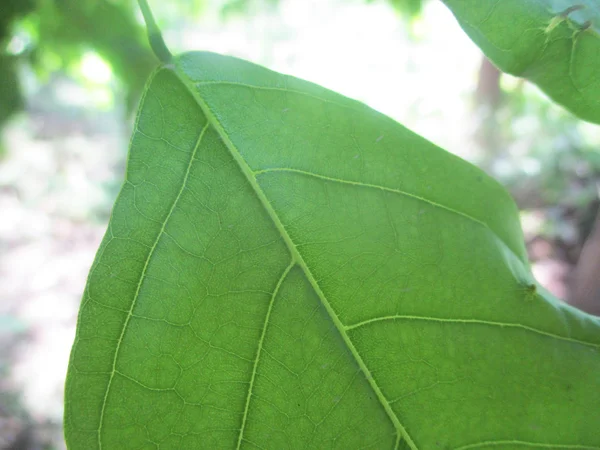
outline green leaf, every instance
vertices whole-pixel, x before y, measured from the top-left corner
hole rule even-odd
[[[90,274],[81,307],[66,387],[65,433],[70,449],[335,448],[345,449],[600,448],[600,322],[557,301],[538,289],[529,271],[515,205],[503,188],[485,174],[362,104],[315,85],[237,59],[209,53],[187,53],[158,69],[147,85],[131,143],[126,179]]]
[[[597,0],[505,0],[501,1],[483,0],[443,0],[453,13],[464,30],[494,64],[507,73],[526,78],[536,84],[551,98],[584,120],[600,124],[600,5]]]
[[[408,19],[412,19],[421,15],[423,8],[423,0],[389,0],[391,5],[400,13],[406,15]]]

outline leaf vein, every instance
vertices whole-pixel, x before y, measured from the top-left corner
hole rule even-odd
[[[314,290],[338,331],[345,344],[357,363],[380,403],[396,430],[398,437],[397,444],[403,438],[412,450],[418,450],[418,448],[400,421],[386,398],[346,332],[345,328],[334,309],[328,301],[292,239],[262,189],[258,184],[254,173],[234,144],[218,119],[196,89],[193,80],[189,79],[185,73],[175,69],[175,73],[196,101],[198,105],[221,137],[224,143],[258,198],[284,240],[294,260],[302,269],[308,281]]]
[[[562,450],[600,450],[600,447],[572,444],[573,445],[565,444],[552,444],[531,442],[515,440],[500,440],[498,441],[488,441],[477,443],[467,445],[455,448],[455,450],[469,450],[484,447],[511,445],[516,445],[537,448],[542,448]]]
[[[477,324],[486,325],[503,328],[520,328],[538,334],[556,339],[592,347],[600,348],[600,343],[595,343],[572,338],[549,332],[518,323],[501,322],[478,319],[467,319],[445,318],[408,315],[392,315],[373,318],[350,325],[345,326],[345,331],[350,331],[361,327],[380,322],[400,320],[409,320],[426,321],[442,323],[467,324]]]
[[[324,103],[328,103],[343,108],[362,113],[365,109],[360,109],[360,107],[364,108],[364,106],[356,101],[357,105],[346,105],[305,92],[287,88],[267,86],[261,86],[238,82],[220,81],[206,81],[204,82],[196,82],[195,85],[198,86],[214,85],[235,86],[258,90],[269,91],[277,91],[294,94],[315,99]]]
[[[236,448],[239,450],[244,439],[244,434],[246,426],[251,398],[253,394],[253,389],[257,371],[258,365],[263,347],[263,345],[271,314],[274,303],[281,286],[283,282],[296,262],[292,260],[279,279],[271,297],[267,312],[265,318],[254,361],[243,413],[242,424],[239,432],[237,446]]]
[[[401,190],[380,185],[336,178],[298,169],[290,168],[268,168],[253,172],[255,176],[268,173],[279,172],[285,172],[294,173],[333,182],[361,187],[377,189],[397,194],[418,200],[440,209],[456,214],[485,227],[489,229],[488,225],[484,222],[476,218],[465,213],[417,195]]]
[[[195,146],[190,158],[182,183],[181,187],[171,207],[164,220],[160,230],[151,248],[150,249],[140,276],[134,296],[117,343],[112,363],[112,367],[102,405],[100,415],[97,438],[99,450],[102,449],[101,433],[106,409],[107,401],[114,377],[117,372],[116,366],[119,354],[125,333],[129,323],[133,315],[133,311],[137,302],[146,273],[151,259],[161,238],[165,232],[166,226],[170,219],[186,187],[194,160],[195,155],[202,141],[204,135],[209,125],[208,120],[199,135]]]

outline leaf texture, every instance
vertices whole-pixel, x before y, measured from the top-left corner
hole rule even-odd
[[[505,191],[481,171],[440,149],[370,108],[320,87],[237,59],[209,53],[185,53],[154,73],[146,88],[132,139],[126,177],[84,292],[66,386],[65,423],[67,441],[70,449],[438,449],[600,448],[600,322],[541,293],[529,273],[516,207]]]
[[[600,3],[595,0],[443,0],[453,13],[464,30],[494,64],[507,73],[526,78],[536,84],[552,99],[583,119],[595,123],[600,123]]]

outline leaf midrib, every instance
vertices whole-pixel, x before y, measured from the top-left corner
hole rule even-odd
[[[301,268],[343,340],[365,377],[395,428],[397,433],[395,448],[398,449],[402,438],[406,441],[411,450],[419,450],[413,441],[386,399],[371,373],[349,337],[343,324],[322,291],[307,265],[264,192],[257,182],[254,173],[231,140],[227,132],[213,113],[211,109],[194,87],[194,83],[188,78],[186,74],[174,67],[167,67],[167,69],[172,70],[196,102],[206,117],[208,123],[213,126],[221,138],[263,206],[286,244],[292,256],[292,264],[296,264]]]

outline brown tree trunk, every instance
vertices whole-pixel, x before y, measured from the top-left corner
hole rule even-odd
[[[588,313],[600,316],[600,210],[596,217],[593,228],[582,249],[582,251],[576,266],[572,273],[570,281],[570,290],[568,298],[569,303]]]
[[[482,56],[479,71],[478,82],[475,94],[476,103],[479,105],[488,105],[493,111],[497,108],[501,99],[500,78],[502,73],[484,56]]]

